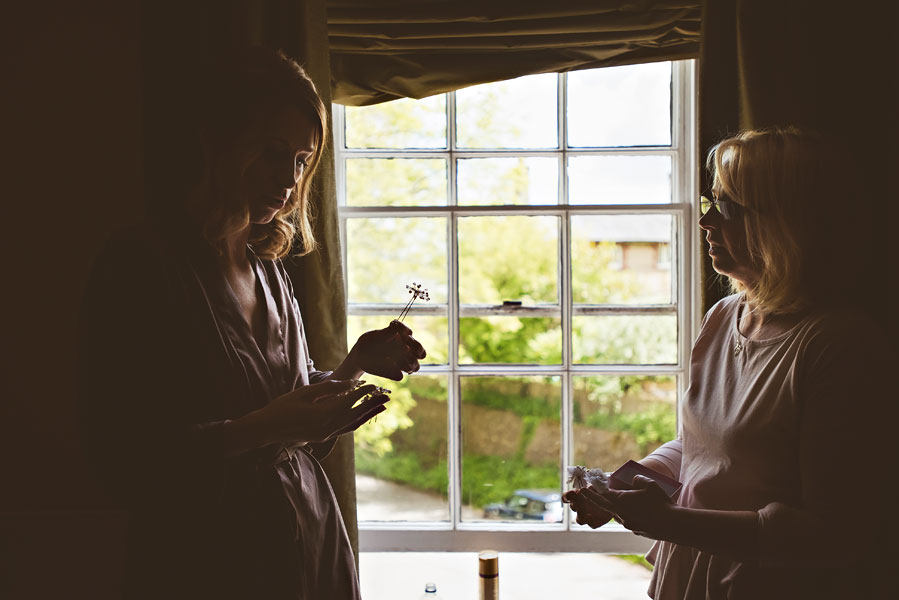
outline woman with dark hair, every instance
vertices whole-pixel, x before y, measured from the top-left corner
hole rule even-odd
[[[159,204],[152,223],[108,243],[97,263],[87,293],[83,388],[86,422],[93,454],[109,487],[131,512],[126,596],[144,598],[359,598],[359,589],[353,554],[332,489],[319,462],[342,433],[350,432],[381,411],[388,398],[383,391],[357,380],[365,372],[398,380],[417,369],[426,352],[401,322],[363,335],[335,372],[316,371],[308,352],[301,317],[290,279],[280,261],[298,239],[301,255],[315,249],[307,194],[327,136],[327,111],[302,67],[282,54],[256,47],[233,58],[204,78],[195,115],[203,165],[187,189]]]
[[[877,493],[862,493],[862,486],[876,482],[883,459],[877,420],[887,418],[888,397],[882,386],[888,353],[876,325],[847,306],[853,265],[845,259],[860,256],[844,242],[848,220],[845,165],[835,147],[818,136],[791,128],[747,131],[718,143],[707,160],[714,182],[710,195],[702,199],[701,229],[706,233],[713,269],[730,280],[734,294],[721,300],[707,312],[690,358],[690,385],[681,404],[680,435],[642,460],[641,464],[683,483],[675,502],[653,480],[637,475],[631,489],[567,491],[564,498],[577,513],[577,522],[596,528],[614,518],[634,532],[657,541],[646,558],[655,565],[649,595],[657,600],[682,599],[877,598],[878,553],[886,527],[883,500]],[[863,505],[865,520],[851,519]],[[858,491],[863,503],[849,497]]]

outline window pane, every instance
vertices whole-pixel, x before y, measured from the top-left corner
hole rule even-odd
[[[462,148],[557,148],[557,74],[541,74],[461,89],[456,92],[457,147]]]
[[[422,344],[427,352],[427,357],[420,363],[429,365],[436,364],[448,364],[448,335],[447,318],[443,317],[424,315],[408,315],[402,322],[412,330],[414,338]],[[347,319],[347,338],[348,348],[352,347],[361,334],[371,330],[384,328],[388,325],[392,317],[379,315],[375,316],[366,316],[350,315]]]
[[[580,156],[570,158],[568,175],[569,187],[569,203],[574,205],[595,204],[666,204],[671,202],[671,158],[667,156]]]
[[[568,142],[571,147],[671,145],[671,62],[659,62],[636,65],[605,68],[572,72],[568,74]]]
[[[673,315],[647,315],[645,316],[574,316],[572,325],[573,361],[579,364],[675,364],[677,360],[677,318]]]
[[[490,316],[479,318],[460,318],[460,337],[459,362],[463,364],[485,363],[561,364],[561,320],[556,318],[523,318],[508,316]]]
[[[405,286],[413,282],[420,283],[428,290],[432,303],[447,303],[446,219],[434,217],[410,218],[385,217],[381,218],[348,218],[346,222],[348,298],[350,303],[396,303],[403,305],[409,300]]]
[[[446,161],[442,159],[386,159],[359,158],[346,160],[346,202],[348,206],[412,206],[445,205],[447,192],[447,174]]]
[[[572,294],[574,304],[667,304],[672,302],[672,257],[676,254],[670,251],[674,245],[671,215],[648,214],[644,215],[577,215],[571,217]]]
[[[612,472],[628,460],[639,460],[662,444],[676,438],[676,401],[677,397],[676,378],[672,376],[577,376],[572,378],[573,393],[572,464],[601,468],[607,472]],[[586,526],[578,526],[572,518],[572,528],[590,529]]]
[[[559,377],[462,377],[461,382],[462,456],[462,516],[464,520],[498,519],[512,521],[524,521],[530,524],[560,522],[562,517],[561,493],[561,426],[561,388]]]
[[[365,107],[345,107],[346,147],[354,148],[446,148],[446,95],[436,95],[422,100],[402,99]]]
[[[445,521],[449,519],[447,454],[447,381],[445,376],[415,375],[398,382],[366,375],[366,381],[394,390],[385,411],[355,431],[355,450],[358,517],[360,521]]]
[[[485,216],[460,218],[458,224],[459,252],[459,295],[461,304],[500,304],[504,301],[520,301],[525,305],[558,302],[558,242],[559,218],[549,216]]]
[[[458,191],[458,205],[536,205],[557,204],[558,192],[558,162],[555,158],[519,157],[498,158],[461,159],[457,161]]]

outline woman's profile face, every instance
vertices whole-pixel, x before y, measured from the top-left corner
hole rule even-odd
[[[234,141],[223,166],[228,172],[223,175],[230,181],[222,182],[238,195],[239,202],[248,208],[252,224],[268,224],[288,203],[290,196],[303,174],[316,149],[317,126],[305,112],[294,106],[281,106],[270,110],[260,110],[243,133]]]
[[[714,207],[699,219],[699,227],[706,233],[706,239],[710,246],[709,252],[714,270],[719,274],[730,277],[749,287],[756,281],[759,276],[758,268],[751,259],[747,248],[745,228],[742,214],[728,220]],[[720,192],[716,191],[721,198]]]

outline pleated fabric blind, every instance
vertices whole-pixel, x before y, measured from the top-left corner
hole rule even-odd
[[[697,0],[628,0],[541,2],[515,1],[423,0],[328,0],[327,15],[333,101],[350,106],[369,105],[405,97],[420,98],[473,85],[531,74],[697,57],[699,53],[701,2]]]

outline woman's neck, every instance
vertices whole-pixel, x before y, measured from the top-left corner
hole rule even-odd
[[[752,303],[750,296],[745,296],[738,323],[738,328],[741,334],[750,339],[765,339],[777,336],[789,330],[799,321],[800,316],[789,314],[780,314],[763,311],[758,304]]]
[[[221,255],[221,262],[226,269],[240,269],[244,268],[249,264],[249,260],[247,256],[247,246],[249,238],[250,226],[247,227],[226,237],[223,241],[223,251]]]

